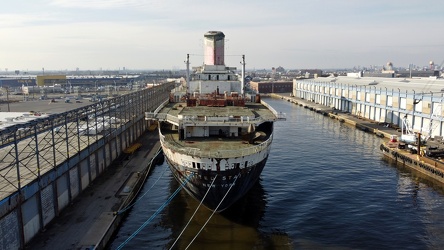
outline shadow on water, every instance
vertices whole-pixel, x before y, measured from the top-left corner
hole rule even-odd
[[[234,223],[235,223],[249,227],[257,228],[264,215],[267,204],[267,201],[265,197],[265,190],[264,190],[260,179],[254,185],[248,193],[241,199],[234,204],[229,208],[220,214]]]
[[[171,229],[171,241],[168,243],[167,248],[171,247],[179,236],[181,236],[172,249],[185,249],[192,242],[190,249],[291,249],[291,241],[285,233],[278,233],[264,234],[257,230],[262,219],[265,213],[267,203],[265,191],[259,180],[243,198],[221,213],[215,213],[208,223],[205,224],[213,212],[203,206],[200,207],[182,235],[180,235],[199,205],[199,202],[183,191],[172,201],[162,219],[163,226]],[[173,180],[170,184],[170,192],[174,192],[179,186],[177,182]],[[199,233],[204,224],[205,228]]]

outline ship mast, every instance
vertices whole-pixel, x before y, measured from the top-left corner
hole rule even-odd
[[[189,67],[190,65],[189,58],[189,54],[187,54],[186,67],[187,67],[186,72],[186,93],[188,94],[189,89],[190,75],[190,71]]]
[[[244,79],[245,81],[245,55],[242,55],[242,60],[241,65],[242,63],[241,78],[242,78],[241,81],[241,96],[244,96],[244,92],[245,84]]]

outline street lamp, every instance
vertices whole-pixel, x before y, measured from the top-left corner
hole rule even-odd
[[[133,78],[131,81],[130,79],[130,89],[132,89],[132,85],[134,85],[134,81],[135,82]]]
[[[10,112],[9,96],[9,88],[7,85],[6,90],[7,96],[7,100],[8,112]]]

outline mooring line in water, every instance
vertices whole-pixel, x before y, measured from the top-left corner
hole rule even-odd
[[[237,179],[240,175],[240,172],[235,178],[233,182],[230,186],[228,190],[216,208],[215,208],[210,216],[198,232],[185,249],[188,249],[201,232],[210,220],[215,213],[226,197],[230,191],[231,189],[234,185]]]
[[[137,199],[136,201],[124,208],[119,211],[118,211],[113,214],[117,215],[121,214],[125,212],[129,209],[131,208],[143,198],[157,183],[163,176],[166,171],[168,168],[168,166],[166,166],[164,171],[163,171],[161,175],[153,184],[145,193],[138,198]],[[161,150],[159,150],[156,155],[152,158],[150,163],[152,167],[152,165],[154,160],[161,152]]]
[[[164,209],[172,200],[179,192],[181,190],[182,190],[186,183],[190,180],[193,175],[193,173],[191,173],[186,179],[175,191],[162,205],[150,218],[146,221],[129,237],[122,243],[116,248],[116,249],[120,250],[144,228]]]
[[[217,173],[213,180],[211,184],[206,192],[204,196],[197,207],[193,214],[183,229],[172,245],[169,249],[171,250],[175,245],[184,232],[199,209],[206,197],[214,183],[217,177]]]

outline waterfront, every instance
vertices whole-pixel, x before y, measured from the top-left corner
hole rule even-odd
[[[444,196],[441,190],[418,180],[415,175],[397,168],[382,159],[379,147],[381,138],[375,136],[285,101],[267,99],[276,110],[287,113],[287,122],[275,122],[275,135],[271,154],[259,182],[245,199],[226,213],[216,214],[192,244],[190,249],[281,249],[304,248],[401,249],[437,249],[444,244],[444,219],[441,214],[444,207]],[[133,239],[125,245],[123,249],[169,249],[199,204],[182,190],[165,209]],[[111,246],[114,250],[143,224],[167,199],[177,189],[178,185],[164,163],[154,169],[142,192],[146,192],[159,179],[155,186],[133,207]],[[208,210],[201,208],[176,245],[176,249],[184,249],[194,237],[211,214]]]

